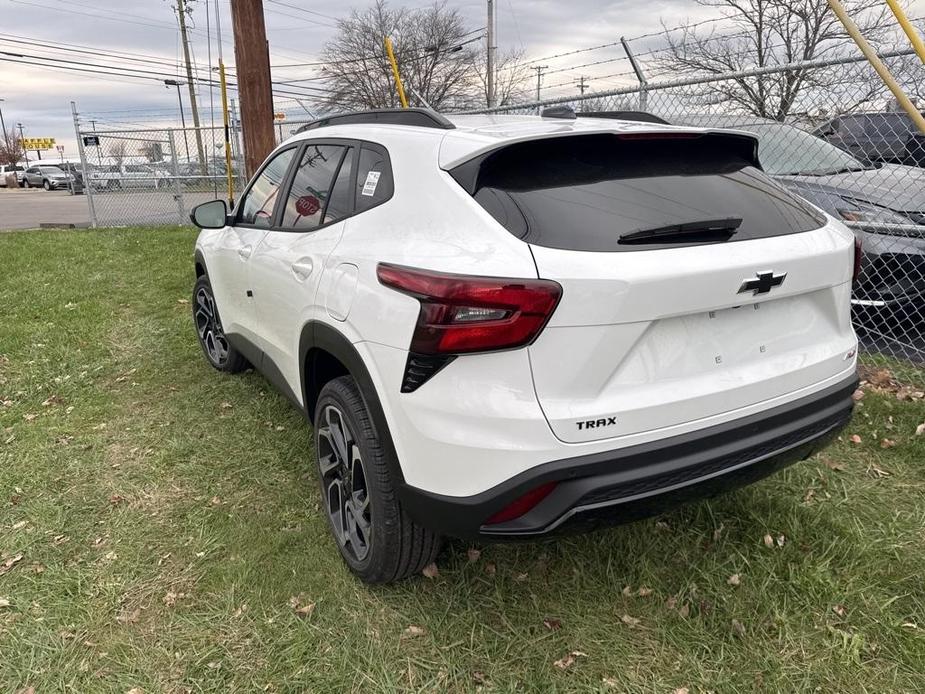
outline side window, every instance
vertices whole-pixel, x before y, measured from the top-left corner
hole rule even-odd
[[[388,200],[393,195],[393,178],[388,155],[383,147],[367,143],[362,146],[359,159],[356,182],[356,212],[360,213]]]
[[[353,214],[354,204],[354,187],[353,164],[355,148],[349,147],[339,170],[330,195],[324,217],[323,223],[328,224],[345,218]]]
[[[260,227],[269,227],[272,222],[274,209],[278,196],[280,187],[285,177],[297,148],[290,148],[278,154],[274,159],[270,161],[257,178],[240,204],[238,215],[235,223],[252,225]]]
[[[301,231],[313,229],[321,224],[322,215],[331,190],[335,175],[341,163],[346,147],[338,145],[317,145],[308,143],[296,170],[288,196],[281,227]]]

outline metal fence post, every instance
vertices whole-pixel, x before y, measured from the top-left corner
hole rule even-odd
[[[640,84],[638,102],[640,111],[646,111],[648,106],[647,99],[647,88],[648,82],[635,56],[631,50],[627,41],[624,37],[620,37],[620,41],[630,62],[632,68]]]
[[[88,174],[86,158],[75,101],[71,101],[71,105],[81,167],[81,172],[84,184],[84,194],[86,195],[91,225],[94,229],[98,227],[93,197],[92,185],[91,180]]]
[[[174,183],[175,190],[174,197],[177,203],[178,213],[178,224],[182,226],[185,222],[185,207],[179,173],[175,143],[174,131],[172,129],[168,131],[168,138],[171,154],[171,160],[172,176]]]

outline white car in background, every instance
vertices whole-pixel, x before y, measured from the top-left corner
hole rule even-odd
[[[339,551],[350,568],[366,582],[389,582],[421,571],[438,553],[441,536],[492,539],[541,537],[559,530],[630,520],[759,479],[822,448],[850,420],[856,383],[856,339],[850,320],[851,285],[860,252],[852,232],[769,179],[758,167],[756,139],[744,133],[595,118],[453,116],[413,109],[349,114],[312,123],[272,152],[229,214],[222,200],[198,205],[191,217],[202,230],[196,244],[193,313],[198,339],[211,366],[232,373],[252,366],[265,374],[313,423],[322,504]]]

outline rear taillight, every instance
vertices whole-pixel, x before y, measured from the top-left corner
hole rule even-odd
[[[857,235],[855,236],[854,249],[853,272],[852,281],[853,283],[857,281],[860,274],[863,253],[862,242],[861,236]]]
[[[420,301],[420,311],[409,349],[415,355],[450,355],[516,348],[530,343],[535,339],[551,316],[561,296],[561,288],[558,283],[548,280],[493,278],[439,273],[382,263],[377,266],[378,280],[384,285],[414,297]]]

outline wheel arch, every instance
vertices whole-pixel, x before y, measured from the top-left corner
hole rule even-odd
[[[377,438],[385,451],[389,467],[397,486],[402,485],[404,480],[381,402],[368,369],[356,348],[344,335],[328,324],[318,321],[309,321],[302,329],[299,348],[300,378],[303,402],[307,418],[313,423],[318,396],[326,383],[340,376],[349,375],[355,380],[373,424]]]
[[[205,276],[208,277],[208,273],[204,255],[201,250],[197,249],[194,255],[194,263],[196,278]]]

